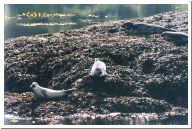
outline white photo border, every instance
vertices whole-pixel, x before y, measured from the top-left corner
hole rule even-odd
[[[0,110],[0,115],[1,117],[0,122],[1,128],[191,128],[191,123],[192,125],[191,118],[191,97],[192,99],[191,92],[191,1],[189,0],[126,0],[128,1],[122,0],[94,0],[96,1],[90,0],[63,0],[65,1],[59,0],[51,0],[47,1],[43,0],[3,0],[5,1],[0,1],[1,5],[0,6],[0,16],[2,20],[1,21],[1,29],[0,33],[1,39],[0,50],[0,64],[1,62],[0,68],[1,90],[0,94],[2,99],[0,105],[1,103],[1,109],[4,109],[4,19],[4,5],[7,4],[187,4],[188,6],[188,125],[4,125],[4,110]]]

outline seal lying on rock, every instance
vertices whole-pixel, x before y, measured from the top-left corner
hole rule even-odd
[[[96,77],[100,77],[107,76],[108,75],[106,71],[106,64],[98,59],[99,58],[95,58],[94,64],[93,65],[91,69],[90,76]]]
[[[77,89],[75,88],[70,89],[66,90],[54,90],[42,87],[36,82],[32,82],[31,86],[29,87],[33,89],[32,90],[36,98],[47,99],[57,98],[62,97],[75,90]]]
[[[138,35],[143,34],[160,34],[166,31],[174,31],[176,30],[172,30],[161,26],[151,24],[143,23],[136,23],[129,21],[125,23],[122,25],[122,28],[124,28],[124,31],[128,34],[140,34]]]
[[[184,45],[188,44],[188,34],[182,33],[184,32],[178,32],[166,31],[162,33],[162,36],[165,40],[172,41],[177,45]]]

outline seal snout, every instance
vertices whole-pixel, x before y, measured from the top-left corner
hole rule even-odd
[[[38,86],[38,83],[36,82],[32,82],[32,85],[31,83],[30,88],[34,88],[34,87]]]
[[[106,70],[106,64],[98,59],[99,58],[95,58],[94,64],[93,64],[91,69],[90,76],[95,77],[102,77],[107,75]]]

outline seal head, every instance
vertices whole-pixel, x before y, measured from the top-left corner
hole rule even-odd
[[[102,77],[107,75],[106,70],[106,64],[98,59],[99,58],[95,58],[94,64],[93,65],[91,69],[90,76],[95,77]]]

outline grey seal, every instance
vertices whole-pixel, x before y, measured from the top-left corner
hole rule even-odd
[[[129,21],[127,22],[125,22],[122,26],[122,27],[127,34],[134,34],[143,35],[156,34],[160,34],[166,31],[174,31],[176,30],[172,30],[158,25],[143,23],[141,22],[136,23]]]
[[[36,98],[47,99],[57,98],[62,97],[75,90],[77,89],[75,88],[74,88],[66,90],[55,90],[47,88],[42,87],[36,82],[32,82],[31,86],[30,87],[32,90]]]
[[[165,40],[174,42],[176,45],[184,45],[188,44],[188,34],[181,32],[174,32],[170,31],[166,31],[164,32],[163,32],[161,36],[165,39]]]
[[[95,58],[94,63],[92,66],[90,74],[90,76],[99,77],[107,76],[108,75],[106,71],[106,64],[98,59],[99,58]]]

